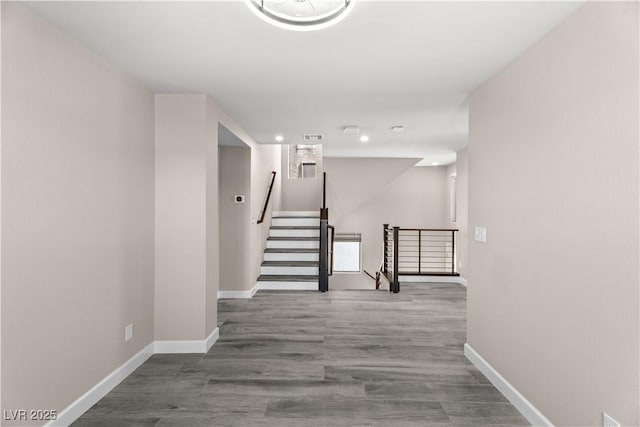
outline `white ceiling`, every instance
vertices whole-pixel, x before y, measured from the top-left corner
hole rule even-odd
[[[467,95],[510,62],[580,6],[583,2],[539,1],[458,2],[358,0],[350,14],[340,23],[330,28],[311,32],[294,32],[272,26],[255,16],[243,0],[222,1],[130,2],[112,1],[30,2],[29,7],[156,92],[207,93],[260,143],[274,143],[275,134],[284,134],[285,143],[302,143],[302,133],[325,133],[324,155],[351,157],[421,157],[424,164],[453,162],[456,151],[466,146],[468,122]],[[345,135],[341,129],[347,125],[358,125],[370,138],[370,142],[361,144],[357,135]],[[392,125],[404,125],[404,133],[391,133]]]

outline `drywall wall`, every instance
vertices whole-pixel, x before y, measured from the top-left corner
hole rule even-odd
[[[217,301],[219,286],[220,251],[219,188],[219,175],[218,171],[219,165],[218,132],[223,121],[231,121],[210,97],[205,97],[205,142],[204,140],[206,170],[204,195],[206,202],[205,217],[206,224],[205,229],[206,243],[205,266],[198,266],[204,270],[206,275],[204,292],[193,297],[198,298],[204,295],[205,320],[203,337],[207,339],[216,329],[218,324],[217,315]],[[194,188],[202,190],[198,183]],[[179,282],[174,284],[179,291]],[[228,126],[235,126],[235,123],[229,123]]]
[[[479,353],[555,425],[601,426],[603,410],[625,425],[639,425],[639,239],[639,77],[638,2],[589,2],[504,70],[472,93],[470,105],[469,168],[469,226],[487,226],[487,243],[469,240],[468,287],[468,342]]]
[[[206,263],[207,249],[207,226],[217,227],[217,223],[207,224],[207,167],[218,167],[207,163],[207,142],[217,146],[217,140],[207,141],[207,104],[205,95],[155,95],[155,336],[156,340],[201,340],[205,338],[205,321],[206,317],[205,298],[207,275]]]
[[[251,149],[233,146],[220,146],[219,151],[220,241],[221,248],[220,255],[220,290],[241,290],[250,289],[255,283],[256,277],[251,277],[250,262],[250,249],[251,245],[249,232],[251,224],[250,217],[250,206],[247,202],[251,197]],[[245,203],[236,203],[235,195],[245,195]]]
[[[2,282],[2,267],[1,256],[2,252],[0,243],[0,385],[2,384],[1,366],[2,366],[2,325],[2,300],[1,296]],[[0,101],[0,206],[1,206],[2,194],[2,160],[1,162],[2,156],[1,154],[2,150],[2,102]],[[2,238],[2,210],[0,207],[0,242]],[[2,387],[0,386],[0,411],[3,407],[2,403]],[[0,100],[2,99],[2,80],[0,77]],[[2,24],[2,7],[0,7],[0,28]],[[0,55],[0,74],[1,76],[2,64],[2,55]],[[0,30],[0,51],[2,44],[2,31]]]
[[[2,409],[63,409],[151,342],[153,338],[153,179],[153,94],[29,11],[17,2],[2,2],[2,332]],[[133,340],[124,343],[124,328],[131,323],[135,326]],[[29,425],[24,421],[4,421],[3,425]]]
[[[215,123],[216,144],[208,144],[208,165],[218,165],[217,129],[219,124],[223,126],[251,150],[250,193],[246,203],[249,205],[251,222],[249,229],[250,252],[244,256],[249,256],[248,268],[250,272],[244,289],[236,290],[248,290],[254,287],[259,274],[271,222],[272,211],[282,210],[282,191],[281,148],[280,144],[259,144],[236,122],[231,118],[211,99],[207,97],[207,105],[208,123],[211,128]],[[207,172],[208,176],[207,194],[207,221],[211,224],[218,224],[218,168],[210,167]],[[207,246],[212,249],[208,251],[207,260],[207,269],[211,272],[218,271],[220,257],[217,252],[225,249],[219,247],[218,234],[218,227],[207,227],[208,242]],[[211,315],[215,310],[218,288],[217,281],[215,287],[208,286],[206,302],[214,307],[207,309],[207,331],[213,331],[217,324],[217,319]],[[257,222],[261,214],[273,171],[277,173],[264,222],[259,224]]]
[[[241,286],[247,291],[256,284],[250,277],[257,278],[270,225],[271,210],[281,208],[280,179],[276,181],[267,220],[261,224],[255,224],[262,209],[263,196],[273,169],[280,176],[280,146],[258,144],[209,98],[204,95],[157,94],[155,98],[156,160],[156,268],[155,335],[157,340],[184,341],[205,339],[217,328],[217,298],[220,274],[220,246],[218,129],[221,124],[251,149],[251,185],[247,201],[250,210],[251,222],[249,229],[250,250],[247,254],[249,277]]]
[[[282,192],[282,210],[293,211],[319,211],[322,203],[322,174],[323,166],[322,147],[318,145],[317,150],[318,159],[317,166],[317,174],[315,178],[288,178],[289,162],[289,145],[281,145]]]
[[[449,222],[451,226],[455,226],[457,220],[455,216],[456,216],[456,209],[455,204],[456,200],[455,189],[456,172],[457,168],[456,163],[451,164],[446,166],[446,174],[448,178],[447,187],[447,217]]]
[[[330,210],[330,219],[334,222],[339,221],[344,215],[348,214],[370,199],[381,194],[383,188],[418,163],[422,159],[412,158],[399,158],[395,159],[381,158],[336,158],[326,157],[324,170],[327,174],[327,205]],[[405,190],[401,189],[402,194]]]
[[[468,253],[468,159],[467,148],[457,153],[455,166],[456,184],[455,196],[456,200],[456,219],[455,223],[451,224],[458,228],[458,237],[456,242],[457,266],[459,274],[462,278],[466,278]]]
[[[410,228],[447,227],[447,176],[445,167],[416,167],[412,166],[420,159],[388,159],[324,158],[324,167],[327,172],[329,195],[329,220],[336,228],[336,233],[362,233],[362,268],[373,274],[379,269],[383,253],[382,228],[384,223]],[[364,274],[344,273],[335,273],[330,280],[331,289],[360,288],[372,289],[376,283]],[[351,204],[354,199],[360,200],[358,204]]]
[[[247,290],[256,285],[259,274],[271,223],[272,212],[282,210],[283,190],[283,174],[287,172],[281,169],[281,146],[276,144],[272,145],[266,144],[251,144],[251,192],[252,196],[250,201],[251,211],[251,233],[250,237],[251,247],[249,268],[251,272]],[[263,209],[272,175],[272,171],[276,171],[276,177],[263,224],[256,224]]]

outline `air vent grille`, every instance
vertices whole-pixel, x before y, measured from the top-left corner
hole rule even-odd
[[[360,132],[360,128],[356,126],[348,126],[344,127],[344,133],[347,134],[357,134]]]
[[[324,141],[324,135],[322,134],[303,134],[303,139],[307,142],[320,142]]]

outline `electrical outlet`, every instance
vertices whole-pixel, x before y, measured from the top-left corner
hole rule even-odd
[[[621,424],[614,419],[610,416],[607,413],[603,412],[603,427],[621,427]]]
[[[474,240],[480,242],[486,242],[486,235],[487,231],[485,227],[483,227],[475,226]]]
[[[130,324],[126,326],[125,331],[125,342],[130,341],[133,337],[133,324]]]

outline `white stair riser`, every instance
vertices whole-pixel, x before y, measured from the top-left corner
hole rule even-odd
[[[319,226],[319,218],[307,218],[302,217],[298,218],[272,218],[272,226]]]
[[[259,281],[258,284],[259,289],[268,290],[318,290],[318,282],[288,282],[284,281],[280,282],[272,281]]]
[[[305,217],[314,217],[319,218],[319,209],[316,211],[275,211],[272,213],[272,217],[288,216]]]
[[[276,241],[272,240],[267,240],[267,248],[282,248],[305,249],[319,249],[319,241],[298,241],[280,240]]]
[[[319,261],[319,253],[264,253],[264,261]]]
[[[300,230],[292,229],[270,229],[270,236],[273,237],[319,237],[319,230],[311,229],[298,229]]]
[[[305,267],[283,266],[261,266],[261,274],[264,275],[318,275],[318,267]]]

